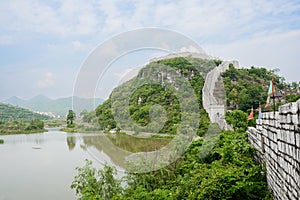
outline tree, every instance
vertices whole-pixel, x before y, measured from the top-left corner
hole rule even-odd
[[[240,110],[235,110],[231,112],[227,112],[225,118],[227,122],[228,123],[234,127],[232,128],[236,131],[246,131],[246,130],[248,126],[247,119],[247,114]]]
[[[75,112],[73,110],[69,110],[67,117],[67,127],[70,127],[68,128],[73,127],[74,127],[74,125],[73,121],[75,120],[76,116]]]
[[[36,119],[31,120],[30,124],[24,129],[26,130],[40,130],[44,129],[44,122],[36,118]],[[19,122],[15,121],[16,124],[19,124],[17,123]]]
[[[76,194],[81,196],[81,200],[93,199],[98,200],[102,199],[105,200],[110,200],[114,196],[121,193],[122,189],[121,184],[121,180],[115,178],[116,173],[116,169],[105,164],[103,169],[98,170],[92,166],[92,161],[86,160],[85,166],[76,168],[78,172],[78,174],[75,178],[71,185],[71,188],[76,190]]]
[[[80,114],[80,115],[82,118],[87,115],[89,114],[87,110],[85,108]]]

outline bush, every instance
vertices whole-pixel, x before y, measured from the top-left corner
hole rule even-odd
[[[101,199],[108,200],[112,199],[112,197],[116,195],[122,191],[121,185],[121,181],[115,178],[116,173],[116,169],[105,164],[103,169],[98,170],[92,166],[92,161],[86,160],[85,166],[76,168],[78,172],[78,174],[75,178],[71,185],[71,188],[76,190],[76,194],[82,196],[78,199],[84,200],[91,199]]]
[[[231,112],[227,112],[225,118],[228,124],[232,125],[234,130],[237,131],[246,131],[246,130],[248,126],[247,118],[247,114],[240,110],[235,110]]]

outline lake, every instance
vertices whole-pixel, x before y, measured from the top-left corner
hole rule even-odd
[[[77,174],[76,167],[85,165],[85,159],[92,159],[94,167],[103,167],[102,163],[107,162],[112,164],[110,157],[103,152],[98,150],[100,148],[95,139],[91,138],[100,137],[104,137],[93,134],[71,134],[59,131],[58,129],[49,129],[49,132],[37,134],[4,135],[0,135],[0,139],[4,141],[0,146],[0,200],[17,200],[21,199],[28,200],[33,200],[37,199],[50,200],[58,199],[71,200],[76,199],[75,192],[69,188],[76,174]],[[95,145],[89,143],[89,141],[93,141]],[[123,169],[117,166],[119,171]]]
[[[76,199],[75,191],[69,188],[77,172],[74,168],[83,166],[86,159],[92,160],[95,167],[102,168],[105,162],[116,167],[119,177],[124,176],[124,161],[126,157],[138,152],[151,152],[161,148],[170,142],[171,138],[138,138],[126,135],[117,135],[68,133],[62,132],[54,128],[45,133],[35,134],[0,135],[0,140],[4,142],[0,144],[0,200],[17,200],[21,199],[26,200],[52,200],[56,199],[71,200]]]

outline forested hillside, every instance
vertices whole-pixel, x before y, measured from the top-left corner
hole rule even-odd
[[[36,119],[45,120],[50,118],[49,116],[43,115],[38,114],[31,111],[30,110],[7,104],[0,103],[0,120],[30,120],[36,118]]]
[[[260,103],[264,109],[265,102],[266,102],[269,84],[273,76],[275,84],[276,95],[282,96],[276,99],[277,106],[281,105],[287,101],[295,101],[300,98],[299,88],[299,84],[296,82],[289,83],[285,82],[285,78],[277,75],[276,70],[268,70],[264,68],[258,68],[254,67],[248,68],[243,68],[237,69],[232,66],[228,70],[222,75],[225,86],[226,96],[226,102],[228,110],[234,110],[238,109],[244,111],[249,111],[252,107],[257,108]],[[272,107],[263,110],[267,111],[272,109]]]
[[[122,122],[124,125],[123,129],[137,132],[141,131],[156,132],[156,128],[160,125],[154,123],[146,130],[135,128],[130,121],[126,122],[127,118],[121,116],[126,116],[127,109],[129,109],[130,115],[134,122],[142,126],[148,125],[150,122],[149,114],[150,110],[153,105],[159,105],[163,107],[166,112],[167,119],[163,128],[158,132],[172,134],[176,133],[181,120],[179,100],[170,88],[181,89],[183,92],[182,96],[186,99],[191,108],[190,113],[194,112],[192,108],[196,105],[200,111],[200,117],[201,115],[198,134],[202,136],[209,123],[208,117],[202,106],[202,96],[201,92],[204,82],[203,76],[210,70],[222,62],[218,60],[208,60],[192,58],[187,59],[179,57],[150,63],[140,70],[136,78],[133,79],[114,89],[113,94],[113,105],[112,102],[112,96],[95,110],[100,125],[102,129],[108,129],[118,128],[114,119],[117,116],[126,121]],[[194,105],[186,88],[191,85],[197,99],[197,101]],[[156,81],[157,84],[145,84],[140,87],[141,81],[148,79],[149,82]],[[110,106],[117,107],[114,117]],[[129,95],[130,97],[129,104],[122,104]],[[150,112],[161,112],[161,110],[153,108]]]

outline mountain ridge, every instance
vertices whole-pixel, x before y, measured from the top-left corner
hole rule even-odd
[[[84,98],[73,96],[54,99],[52,99],[44,95],[40,94],[29,99],[23,99],[19,97],[15,96],[13,96],[3,101],[3,103],[7,103],[12,105],[17,106],[28,109],[35,112],[47,112],[51,113],[56,116],[64,116],[67,114],[68,110],[72,109],[72,105],[73,99],[74,99],[79,102],[79,107],[75,110],[76,114],[78,114],[85,109],[88,111],[90,111],[94,109],[94,102],[96,106],[97,105],[101,104],[104,100],[100,98]]]

